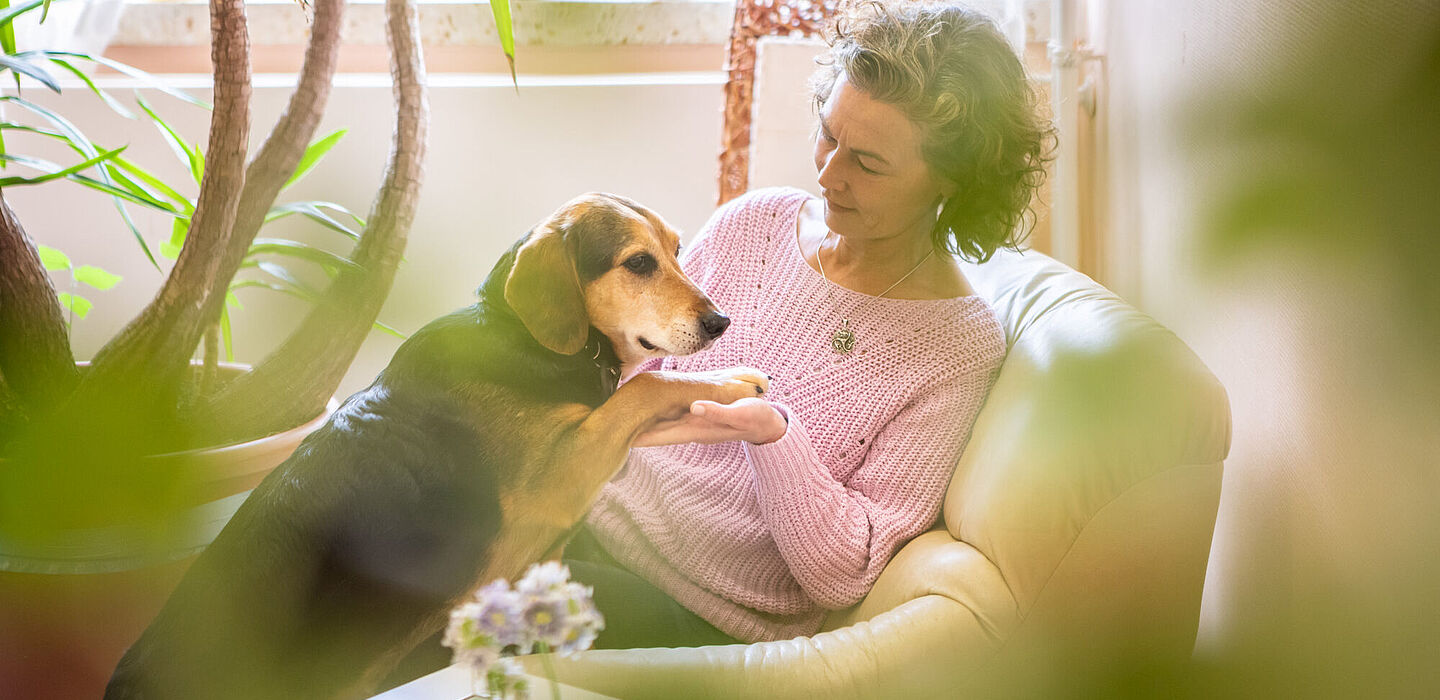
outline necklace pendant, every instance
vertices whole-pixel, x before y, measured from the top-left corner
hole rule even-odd
[[[831,339],[831,347],[837,353],[843,355],[848,355],[854,348],[856,337],[854,333],[849,327],[848,319],[845,319],[841,327],[834,332]]]

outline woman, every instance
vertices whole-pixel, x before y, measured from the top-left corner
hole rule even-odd
[[[646,433],[616,480],[607,486],[566,556],[576,579],[595,586],[595,602],[608,621],[597,647],[678,646],[781,639],[818,632],[827,611],[859,603],[897,548],[933,524],[954,465],[1005,352],[1005,338],[993,311],[971,289],[953,255],[985,260],[999,247],[1016,245],[1033,191],[1043,179],[1043,157],[1050,134],[1019,62],[997,29],[979,14],[953,7],[886,9],[876,5],[841,20],[811,87],[819,116],[814,155],[822,199],[789,188],[752,192],[718,210],[683,257],[686,271],[733,318],[729,331],[702,354],[663,360],[663,368],[685,372],[748,364],[773,376],[768,396],[725,406],[697,401],[689,416]]]

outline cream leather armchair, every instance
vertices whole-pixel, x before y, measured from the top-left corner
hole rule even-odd
[[[966,267],[969,281],[994,306],[1007,332],[1009,353],[946,494],[942,524],[902,547],[859,606],[831,614],[821,634],[789,641],[683,649],[595,651],[556,661],[560,681],[620,698],[772,698],[946,697],[1004,691],[1049,695],[1188,658],[1193,642],[1231,425],[1225,391],[1194,354],[1173,334],[1083,275],[1038,253],[1001,252],[985,264]]]

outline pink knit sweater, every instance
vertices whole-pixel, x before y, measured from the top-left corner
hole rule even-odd
[[[616,559],[731,636],[747,641],[783,639],[818,632],[827,609],[850,607],[863,598],[897,548],[935,522],[948,481],[1006,349],[1004,334],[990,306],[976,296],[934,300],[874,298],[827,282],[802,259],[795,235],[798,210],[809,194],[790,188],[750,192],[718,210],[686,252],[682,267],[733,320],[728,330],[710,349],[688,357],[664,359],[664,369],[694,371],[744,365],[761,369],[773,377],[768,397],[789,419],[787,434],[773,444],[694,444],[634,449],[620,475],[605,488],[587,521],[600,542]],[[845,316],[858,338],[850,356],[835,354],[828,339]]]

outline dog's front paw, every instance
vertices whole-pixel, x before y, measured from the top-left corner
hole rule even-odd
[[[769,389],[770,376],[759,370],[747,367],[734,367],[730,368],[699,373],[698,377],[703,379],[713,385],[717,391],[719,397],[710,399],[720,403],[729,403],[744,398],[763,396]]]

